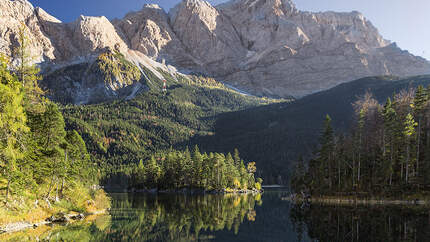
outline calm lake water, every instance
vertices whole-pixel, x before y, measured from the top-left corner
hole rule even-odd
[[[288,192],[276,190],[268,190],[262,195],[253,196],[249,195],[216,195],[194,196],[178,195],[112,194],[112,209],[109,215],[96,216],[88,221],[75,223],[67,226],[57,226],[37,236],[40,240],[61,241],[430,241],[429,210],[420,208],[382,207],[378,208],[360,207],[345,207],[339,208],[327,206],[296,206],[282,198],[287,196]],[[36,238],[30,236],[31,231],[10,237],[15,241],[32,240]]]

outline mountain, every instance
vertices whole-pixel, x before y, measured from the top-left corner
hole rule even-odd
[[[299,11],[290,0],[234,0],[214,7],[202,0],[184,0],[167,13],[156,4],[145,5],[142,10],[129,13],[122,19],[109,20],[104,17],[94,17],[80,16],[75,22],[63,23],[40,8],[34,8],[27,0],[0,0],[0,52],[11,56],[17,44],[17,33],[23,23],[27,26],[31,53],[42,68],[45,79],[42,85],[51,90],[51,98],[61,101],[81,104],[131,98],[137,93],[147,89],[143,83],[147,79],[142,69],[147,68],[161,78],[160,68],[175,75],[179,69],[183,73],[199,73],[216,78],[239,89],[255,95],[277,97],[302,97],[349,81],[368,76],[387,75],[406,76],[430,73],[430,62],[402,50],[382,37],[374,26],[359,12],[343,13],[328,12],[316,13]],[[126,70],[132,70],[132,75],[125,74]]]
[[[230,89],[210,78],[192,76],[187,78],[180,75],[174,76],[159,69],[163,76],[159,78],[149,70],[144,70],[149,79],[147,83],[148,89],[138,94],[132,99],[86,105],[64,105],[62,109],[68,129],[76,130],[81,134],[87,145],[89,151],[100,166],[108,170],[119,171],[123,165],[132,164],[138,164],[141,159],[145,160],[157,151],[173,148],[184,149],[188,145],[191,150],[194,144],[189,142],[193,136],[214,135],[213,128],[218,116],[223,113],[237,111],[278,102],[278,100],[271,100],[244,95]],[[167,92],[160,91],[163,85],[162,79],[166,79]]]
[[[77,130],[85,140],[89,150],[95,159],[109,169],[115,169],[129,163],[136,164],[141,159],[145,159],[157,150],[173,148],[182,149],[198,145],[203,152],[233,152],[236,147],[241,153],[241,157],[248,161],[255,161],[258,167],[257,176],[262,177],[267,184],[286,183],[293,164],[300,155],[309,156],[317,144],[325,116],[329,114],[333,120],[333,127],[340,128],[335,132],[343,132],[348,130],[354,118],[352,103],[369,90],[381,103],[394,93],[407,88],[421,85],[430,86],[430,76],[418,76],[404,79],[391,76],[369,77],[338,85],[331,89],[307,96],[299,100],[278,102],[241,94],[225,87],[212,79],[194,76],[190,79],[180,78],[178,83],[168,72],[163,72],[163,78],[167,80],[169,88],[165,95],[159,91],[163,81],[147,71],[151,79],[151,87],[148,91],[138,94],[134,99],[89,105],[65,105],[63,111],[68,128]]]

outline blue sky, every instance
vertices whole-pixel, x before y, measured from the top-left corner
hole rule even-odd
[[[293,0],[300,10],[313,11],[345,11],[349,12],[354,10],[362,12],[379,30],[385,38],[396,42],[402,48],[407,50],[416,55],[422,56],[430,60],[430,0]],[[40,6],[48,12],[63,21],[68,22],[74,21],[79,15],[98,16],[104,15],[110,19],[117,17],[121,18],[129,11],[141,9],[144,4],[149,3],[156,3],[163,7],[167,11],[181,0],[71,0],[29,0],[36,6]],[[225,0],[210,0],[209,3],[216,4],[225,2]]]

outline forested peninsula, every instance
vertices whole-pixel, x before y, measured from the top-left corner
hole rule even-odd
[[[157,152],[146,161],[140,160],[139,164],[120,167],[108,171],[106,179],[112,179],[113,176],[123,181],[128,179],[127,186],[129,191],[153,192],[176,192],[243,193],[253,192],[258,193],[262,191],[261,183],[264,181],[260,178],[255,178],[254,174],[257,170],[255,162],[248,162],[246,166],[244,162],[239,156],[239,151],[235,149],[234,154],[212,153],[201,153],[197,145],[192,152],[187,148],[183,151],[171,149]]]
[[[341,199],[345,202],[359,198],[363,199],[396,200],[414,201],[414,203],[428,203],[430,196],[430,87],[426,88],[420,86],[416,89],[404,90],[387,99],[385,104],[380,104],[369,92],[353,104],[355,115],[355,121],[352,128],[349,132],[336,134],[331,124],[331,117],[327,115],[320,138],[320,144],[307,166],[302,158],[297,162],[295,172],[291,182],[292,188],[299,194],[313,198],[325,197],[337,200]]]

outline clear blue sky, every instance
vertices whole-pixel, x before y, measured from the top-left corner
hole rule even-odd
[[[396,42],[402,48],[408,50],[413,54],[422,56],[430,60],[430,0],[293,0],[300,10],[315,11],[325,11],[329,10],[338,11],[345,11],[349,12],[355,10],[362,12],[379,30],[385,38]],[[129,11],[141,9],[144,4],[149,3],[156,3],[163,7],[167,11],[181,0],[71,0],[29,0],[36,6],[40,6],[48,12],[65,22],[70,22],[76,19],[79,15],[98,16],[104,15],[110,19],[117,17],[122,17]],[[209,3],[216,4],[226,1],[224,0],[210,0]]]

